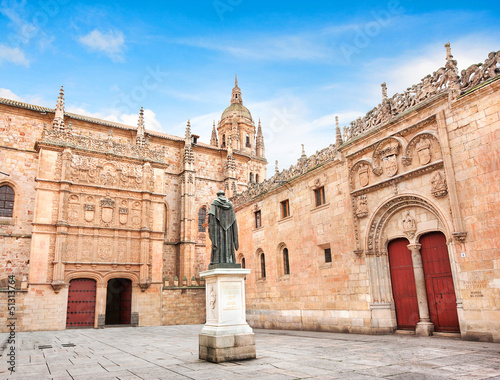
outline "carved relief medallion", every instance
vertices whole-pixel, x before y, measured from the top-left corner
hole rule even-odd
[[[362,218],[368,216],[368,210],[367,199],[366,195],[362,195],[356,198],[356,207],[355,211],[356,215],[358,218]]]
[[[430,151],[431,145],[430,141],[428,138],[422,137],[416,144],[416,148],[420,164],[420,165],[424,165],[428,164],[431,160],[431,149]]]
[[[448,192],[446,180],[444,176],[441,172],[437,171],[433,174],[431,181],[432,186],[431,191],[433,195],[437,198],[441,197],[446,196]]]
[[[368,165],[364,164],[363,164],[359,167],[358,173],[360,185],[362,187],[368,186],[369,182]]]
[[[402,225],[404,234],[406,235],[408,239],[413,239],[417,230],[416,222],[415,220],[408,210],[407,210],[403,212],[403,214]]]

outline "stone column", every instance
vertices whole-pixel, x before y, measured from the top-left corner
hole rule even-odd
[[[409,244],[407,247],[411,252],[416,288],[418,306],[420,318],[418,324],[417,322],[415,333],[420,336],[430,336],[434,330],[434,325],[430,320],[428,303],[427,298],[427,294],[423,269],[421,253],[420,254],[421,244]]]

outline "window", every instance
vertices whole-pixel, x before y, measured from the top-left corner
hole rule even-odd
[[[199,210],[198,215],[198,228],[199,232],[205,232],[206,230],[205,224],[206,220],[206,209],[207,208],[203,207]]]
[[[246,268],[246,261],[244,257],[242,257],[241,260],[241,264],[242,268]]]
[[[259,174],[257,174],[255,175],[256,181],[256,183],[259,183]]]
[[[14,192],[13,188],[7,185],[0,186],[0,217],[5,217],[12,218],[13,214],[14,202]]]
[[[331,263],[332,261],[331,254],[331,250],[332,249],[328,248],[324,250],[325,256],[325,263]]]
[[[248,134],[246,136],[246,147],[251,147],[250,140],[250,138]]]
[[[260,228],[262,226],[261,219],[261,211],[259,210],[255,212],[255,228]]]
[[[252,183],[254,182],[254,174],[252,173],[250,173],[249,178],[249,182]]]
[[[314,189],[315,193],[316,207],[319,206],[320,206],[326,203],[325,200],[325,196],[324,187],[321,187],[315,190]]]
[[[226,139],[224,134],[222,137],[222,148],[225,148],[226,146]]]
[[[282,218],[286,218],[286,217],[290,216],[289,201],[290,200],[286,200],[281,202],[281,216]]]
[[[261,253],[260,257],[261,265],[261,278],[266,278],[265,258],[265,257],[264,253]]]
[[[289,261],[288,249],[286,248],[284,248],[283,251],[283,255],[284,273],[285,275],[289,275],[290,274]]]

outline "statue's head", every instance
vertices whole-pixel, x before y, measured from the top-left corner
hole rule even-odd
[[[225,196],[225,192],[221,190],[219,190],[220,191],[217,191],[216,195],[218,196],[216,197]]]

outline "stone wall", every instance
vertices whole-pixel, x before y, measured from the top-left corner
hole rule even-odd
[[[164,289],[162,293],[162,325],[195,324],[201,324],[205,323],[206,316],[205,293],[205,287],[195,288],[191,288],[186,288]]]

